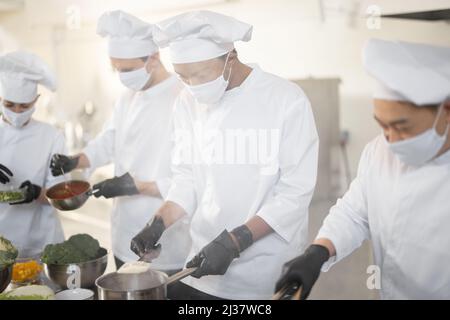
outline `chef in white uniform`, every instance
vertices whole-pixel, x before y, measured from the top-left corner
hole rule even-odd
[[[307,297],[321,270],[326,271],[334,264],[350,254],[360,246],[364,240],[372,239],[375,263],[381,269],[381,297],[385,299],[450,299],[450,203],[448,199],[450,192],[450,78],[450,48],[401,42],[370,40],[365,48],[364,55],[365,68],[378,82],[374,95],[374,116],[384,132],[367,145],[362,154],[357,176],[344,196],[330,211],[312,246],[301,256],[286,264],[284,273],[277,285],[277,289],[291,283],[303,284],[303,298]]]
[[[112,247],[118,268],[125,262],[135,261],[139,258],[130,249],[130,240],[153,215],[162,203],[162,197],[166,197],[170,183],[170,155],[172,147],[172,118],[174,101],[182,87],[177,77],[167,72],[160,60],[158,49],[152,39],[152,25],[122,11],[111,11],[103,14],[98,21],[98,34],[108,38],[109,55],[113,67],[118,71],[121,82],[127,89],[117,102],[111,118],[102,131],[85,149],[81,154],[71,157],[55,155],[52,164],[52,169],[55,175],[78,168],[88,168],[92,170],[110,163],[114,164],[116,177],[92,186],[96,197],[115,198],[112,216]],[[187,221],[180,221],[171,232],[166,234],[161,241],[164,251],[153,263],[153,267],[169,272],[182,268],[190,246]]]
[[[50,206],[45,197],[46,190],[55,184],[61,182],[62,177],[54,178],[49,169],[50,159],[53,154],[64,152],[65,148],[64,136],[56,128],[32,118],[39,95],[36,87],[40,84],[53,91],[57,88],[54,75],[45,62],[35,55],[24,51],[17,51],[0,56],[0,86],[1,108],[0,131],[0,163],[12,171],[5,188],[14,189],[20,187],[25,191],[25,199],[12,205],[5,203],[0,203],[0,233],[11,241],[20,249],[35,252],[42,251],[46,244],[64,241],[63,231],[55,210]]]
[[[308,209],[316,180],[318,153],[318,138],[311,106],[304,92],[295,84],[264,71],[259,66],[243,64],[238,58],[233,43],[240,40],[247,41],[251,38],[252,26],[227,16],[208,11],[197,11],[180,15],[159,23],[153,37],[160,46],[169,46],[173,67],[186,86],[176,103],[175,128],[176,144],[173,160],[173,182],[163,205],[159,210],[153,223],[147,225],[133,240],[132,246],[139,252],[153,247],[158,240],[158,233],[154,231],[154,224],[162,221],[168,232],[175,220],[185,216],[191,217],[191,229],[192,246],[186,267],[199,267],[194,274],[169,288],[169,299],[270,299],[275,283],[275,277],[281,270],[283,260],[295,256],[297,250],[303,250],[307,241]]]

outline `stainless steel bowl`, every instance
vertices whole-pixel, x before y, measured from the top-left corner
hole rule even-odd
[[[81,283],[80,284],[81,288],[91,288],[95,286],[95,282],[97,278],[101,276],[105,271],[107,266],[108,256],[107,250],[101,247],[102,252],[101,257],[97,259],[81,263],[73,264],[63,264],[59,265],[53,264],[44,264],[44,271],[47,277],[52,281],[63,289],[67,289],[67,281],[69,277],[73,272],[74,266],[78,266],[80,270]]]
[[[7,288],[11,281],[12,275],[12,265],[8,265],[10,266],[4,266],[0,267],[0,293],[1,293]]]
[[[46,196],[51,205],[57,209],[63,211],[68,211],[75,210],[83,206],[90,196],[91,194],[91,187],[89,183],[85,181],[79,180],[71,180],[71,181],[59,183],[47,190]],[[73,193],[73,195],[68,197],[62,198],[59,196],[62,191],[68,191]],[[82,191],[77,191],[80,189]]]

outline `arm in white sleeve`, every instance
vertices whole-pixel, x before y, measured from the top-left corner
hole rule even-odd
[[[368,212],[366,192],[367,182],[367,171],[370,166],[369,161],[370,160],[368,147],[366,147],[362,154],[359,165],[357,176],[351,184],[349,189],[343,197],[330,209],[330,213],[325,219],[316,239],[327,239],[331,241],[336,251],[336,255],[330,258],[324,265],[322,271],[328,271],[331,266],[350,254],[355,250],[360,247],[363,241],[370,238],[370,232],[368,220]]]
[[[155,181],[156,184],[160,194],[161,194],[162,199],[166,199],[168,195],[169,190],[171,185],[171,181],[172,181],[171,177],[164,177],[160,178],[157,178]]]
[[[173,135],[174,143],[174,147],[172,151],[172,158],[171,162],[172,176],[170,187],[165,198],[166,201],[170,201],[175,203],[182,207],[189,216],[192,216],[197,206],[195,189],[194,185],[192,148],[193,136],[189,126],[190,120],[187,114],[187,107],[180,103],[180,99],[176,99],[174,117],[174,130]]]
[[[288,106],[283,118],[283,126],[280,138],[279,155],[278,159],[279,169],[279,178],[271,193],[257,213],[268,225],[286,241],[290,242],[300,226],[308,222],[308,208],[315,188],[317,173],[319,140],[310,103],[306,96],[301,96],[295,102]]]
[[[118,108],[116,107],[113,114],[109,120],[104,125],[102,130],[92,141],[91,140],[83,151],[83,152],[87,157],[89,161],[90,165],[90,170],[91,172],[97,168],[108,164],[112,162],[114,155],[115,144],[116,126],[116,120],[117,116]]]
[[[171,185],[172,179],[172,172],[169,170],[168,174],[163,174],[155,178],[155,182],[160,194],[162,199],[166,199]],[[174,139],[168,139],[167,143],[164,147],[161,153],[160,158],[160,163],[172,163],[171,161],[172,153],[174,149]],[[170,129],[168,133],[166,133],[170,135],[170,138],[174,137],[174,115],[172,111],[172,117],[169,125]],[[166,172],[166,170],[161,170],[162,172]]]

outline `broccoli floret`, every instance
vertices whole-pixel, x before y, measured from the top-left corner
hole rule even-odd
[[[2,266],[14,264],[15,260],[16,259],[18,255],[18,251],[9,240],[1,236],[0,237],[0,266]]]
[[[44,263],[51,264],[62,264],[79,263],[88,261],[97,258],[100,246],[98,241],[90,236],[85,234],[80,234],[71,237],[69,240],[59,244],[51,244],[46,246],[42,255],[41,259]]]
[[[51,264],[63,264],[78,263],[88,261],[89,257],[75,247],[71,244],[66,241],[66,242],[59,244],[47,245],[45,249],[41,258],[44,263]]]
[[[61,246],[61,244],[48,244],[44,249],[41,258],[42,261],[48,264],[56,264],[56,262],[61,260],[64,255]]]
[[[67,242],[71,244],[84,254],[88,256],[89,259],[92,259],[97,258],[98,252],[100,248],[100,245],[98,241],[89,235],[87,234],[77,234],[69,238]]]

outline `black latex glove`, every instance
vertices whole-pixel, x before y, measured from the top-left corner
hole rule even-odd
[[[129,173],[127,173],[119,177],[115,177],[96,184],[93,187],[93,195],[97,198],[103,196],[106,198],[111,198],[121,196],[129,196],[139,194],[139,193],[133,179]]]
[[[224,230],[219,236],[206,246],[190,261],[186,265],[187,268],[197,267],[198,269],[191,275],[194,277],[199,278],[206,275],[221,275],[225,274],[232,261],[240,255],[237,247],[228,231]]]
[[[0,183],[5,184],[9,182],[10,182],[9,176],[10,177],[14,176],[13,175],[13,174],[7,167],[0,164]]]
[[[160,250],[159,246],[160,247],[157,243],[166,228],[163,221],[161,217],[157,216],[149,223],[133,238],[131,242],[130,249],[140,257],[152,250]]]
[[[10,203],[10,205],[15,205],[31,203],[39,197],[42,189],[40,186],[32,184],[31,182],[27,180],[20,185],[20,189],[24,189],[25,193],[25,199],[22,201],[18,202]]]
[[[302,292],[300,297],[301,301],[307,298],[313,286],[317,280],[320,274],[321,268],[325,262],[329,259],[329,252],[326,247],[319,245],[310,245],[303,254],[284,264],[282,274],[276,285],[276,292],[287,286],[302,286]]]
[[[55,154],[51,159],[50,168],[53,176],[58,176],[63,174],[64,171],[64,173],[68,173],[75,169],[77,167],[79,160],[79,156],[73,157],[71,157],[59,154]]]

